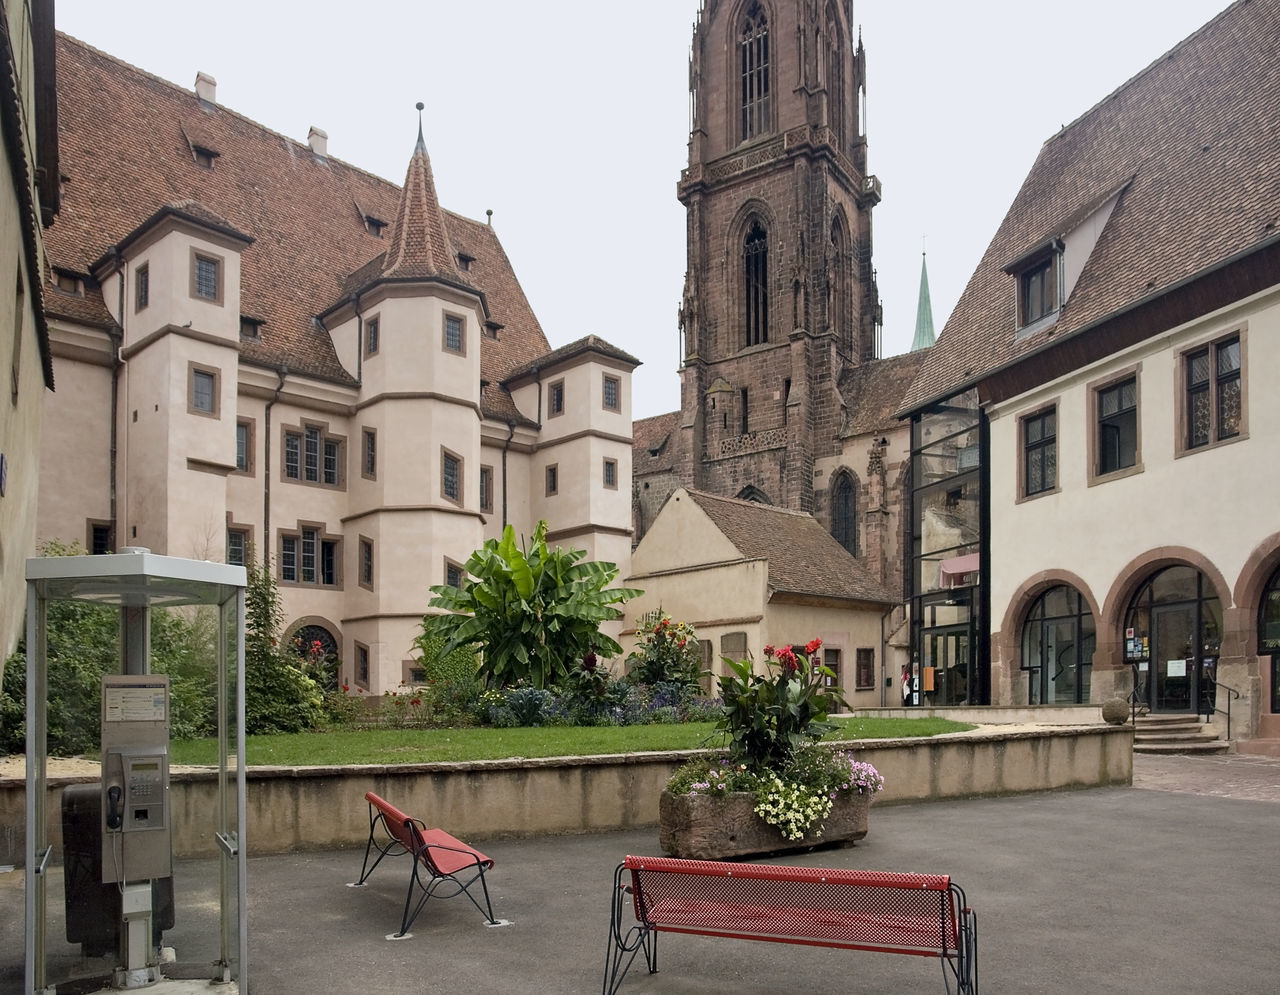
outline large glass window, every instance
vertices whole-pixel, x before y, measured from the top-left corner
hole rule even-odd
[[[1203,575],[1191,566],[1172,566],[1155,573],[1136,593],[1126,617],[1124,636],[1125,661],[1130,665],[1139,702],[1147,704],[1153,711],[1192,712],[1213,704],[1214,683],[1222,630],[1222,606],[1212,586]]]
[[[1095,623],[1083,597],[1072,586],[1060,585],[1043,592],[1031,607],[1024,625],[1022,637],[1022,669],[1028,673],[1028,704],[1071,704],[1088,702],[1092,659],[1096,642]]]
[[[831,534],[851,555],[857,555],[857,534],[856,485],[851,475],[847,472],[839,472],[836,477],[832,491],[831,504]]]

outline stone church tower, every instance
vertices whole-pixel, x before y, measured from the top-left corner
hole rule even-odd
[[[854,40],[851,0],[706,0],[694,29],[690,67],[692,120],[688,163],[677,192],[687,211],[687,274],[679,316],[682,335],[682,398],[675,441],[678,454],[673,475],[683,487],[758,500],[800,511],[815,512],[815,466],[838,453],[845,408],[838,386],[844,373],[878,357],[879,304],[871,262],[872,210],[881,197],[878,179],[868,174],[861,102],[865,93],[865,57],[860,38]]]

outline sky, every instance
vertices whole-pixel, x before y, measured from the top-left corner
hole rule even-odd
[[[642,360],[633,378],[632,417],[646,417],[679,408],[677,312],[685,273],[685,218],[675,187],[688,158],[688,49],[700,0],[548,0],[367,0],[362,4],[223,1],[206,9],[167,0],[58,0],[57,28],[166,80],[190,89],[199,70],[217,79],[217,102],[301,143],[312,125],[327,132],[329,155],[402,184],[418,131],[417,101],[424,101],[423,130],[442,207],[493,224],[553,349],[592,333]],[[906,352],[914,337],[922,256],[926,250],[934,326],[939,333],[1043,143],[1227,6],[1227,0],[1084,0],[1039,6],[1019,0],[905,3],[900,0],[854,0],[854,17],[866,48],[868,166],[882,183],[883,200],[873,213],[873,260],[884,310],[883,356]]]

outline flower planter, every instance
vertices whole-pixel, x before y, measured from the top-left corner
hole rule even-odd
[[[818,846],[853,843],[867,835],[871,794],[840,794],[827,817],[800,840],[789,840],[754,812],[756,797],[753,793],[739,792],[720,795],[690,794],[677,795],[665,790],[660,797],[660,847],[668,855],[692,859],[719,859],[774,852],[809,849]]]

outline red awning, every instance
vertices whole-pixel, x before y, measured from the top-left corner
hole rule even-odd
[[[980,554],[976,552],[960,556],[943,559],[941,562],[940,587],[955,587],[963,584],[966,575],[977,572],[979,568],[979,558]]]

